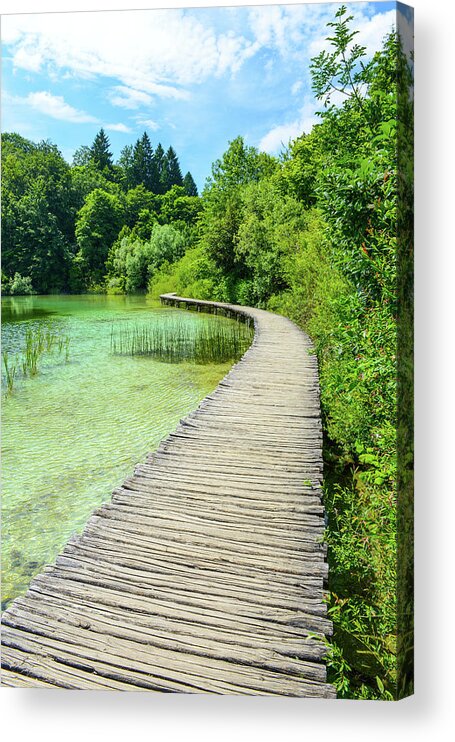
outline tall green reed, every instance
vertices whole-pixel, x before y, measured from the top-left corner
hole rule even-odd
[[[156,323],[129,325],[118,328],[111,327],[111,352],[116,355],[138,355],[149,356],[161,361],[175,363],[185,361],[191,361],[199,364],[218,363],[226,362],[241,357],[251,343],[254,331],[244,323],[213,318],[201,320],[194,324],[173,318],[165,318]]]
[[[5,380],[7,393],[11,393],[14,387],[14,382],[16,375],[18,366],[18,362],[16,357],[10,357],[7,351],[2,351],[2,357],[5,374]]]
[[[70,337],[57,332],[51,328],[41,325],[26,327],[24,338],[22,350],[16,353],[2,352],[5,385],[7,394],[12,394],[20,368],[23,378],[35,376],[39,371],[39,363],[44,355],[64,356],[66,363],[69,359]]]

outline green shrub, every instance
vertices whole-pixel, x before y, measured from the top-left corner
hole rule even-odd
[[[22,295],[31,295],[35,293],[32,286],[32,281],[29,276],[23,277],[17,271],[13,277],[10,281],[7,291],[8,294],[13,296]]]

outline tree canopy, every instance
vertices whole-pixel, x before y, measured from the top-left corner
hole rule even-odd
[[[75,151],[71,167],[64,159],[56,146],[48,141],[34,143],[15,133],[4,133],[2,142],[2,240],[4,287],[10,286],[16,274],[30,281],[34,291],[81,291],[92,286],[101,287],[107,275],[106,258],[123,224],[136,229],[136,233],[149,238],[155,223],[178,223],[188,239],[188,229],[195,223],[199,210],[196,186],[191,174],[187,173],[188,189],[184,187],[178,158],[172,146],[165,153],[160,143],[155,150],[146,131],[136,142],[123,148],[115,165],[109,141],[104,129],[100,129],[91,145],[82,145]],[[181,190],[166,197],[176,186]],[[29,285],[15,282],[17,287]]]

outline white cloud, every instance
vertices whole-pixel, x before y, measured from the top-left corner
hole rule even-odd
[[[105,124],[104,127],[107,130],[119,132],[124,133],[131,133],[132,129],[122,123],[114,123],[112,124]]]
[[[308,59],[331,47],[326,38],[328,34],[326,23],[333,20],[334,12],[340,6],[336,5],[315,4],[311,5],[271,7],[251,9],[250,20],[260,44],[274,45],[282,56],[299,54],[298,48]],[[353,42],[365,46],[368,58],[381,49],[384,38],[392,29],[396,22],[396,12],[393,10],[371,16],[371,11],[368,3],[358,3],[348,8],[349,14],[355,16],[351,27],[359,31]],[[319,118],[314,114],[317,104],[307,96],[304,105],[293,119],[278,123],[265,134],[258,145],[260,149],[273,154],[279,153],[290,141],[303,133],[308,133]],[[291,88],[292,95],[296,95],[305,90],[305,83],[298,79]],[[331,104],[340,105],[346,97],[335,92],[331,97]]]
[[[72,123],[97,123],[98,120],[94,117],[67,104],[63,97],[54,95],[45,91],[39,91],[30,94],[24,98],[15,97],[14,102],[23,104],[29,106],[43,114],[56,119],[66,121]]]
[[[153,99],[150,95],[141,91],[125,86],[117,86],[110,92],[110,101],[113,105],[130,109],[135,109],[143,105],[150,105]]]
[[[249,21],[259,47],[267,46],[277,49],[282,57],[304,55],[310,41],[324,29],[328,21],[333,19],[335,6],[327,3],[315,4],[263,6],[250,9]]]
[[[137,123],[153,131],[159,130],[160,126],[156,121],[155,121],[151,119],[142,117],[137,117],[136,119]]]
[[[155,10],[151,11],[132,11],[127,15],[121,12],[58,14],[4,16],[2,20],[4,28],[4,43],[9,44],[14,67],[49,74],[54,70],[80,78],[93,78],[100,75],[118,80],[122,89],[113,95],[115,104],[130,107],[140,103],[140,95],[181,98],[188,97],[184,86],[205,81],[209,76],[235,73],[252,52],[252,42],[234,33],[218,33],[209,25],[201,22],[198,15],[180,10]]]
[[[261,140],[258,146],[259,150],[272,154],[277,154],[288,145],[289,141],[296,138],[302,131],[297,120],[286,124],[278,125],[271,129]]]
[[[318,118],[314,112],[315,106],[314,102],[308,99],[300,110],[298,117],[292,121],[276,125],[268,132],[263,136],[259,143],[258,148],[270,154],[277,154],[288,145],[290,141],[298,137],[303,133],[309,133],[314,124],[318,122]]]
[[[339,4],[317,3],[313,4],[261,6],[230,10],[232,14],[242,13],[242,23],[236,23],[236,31],[219,30],[222,22],[212,25],[213,9],[133,11],[127,12],[28,14],[3,16],[2,21],[3,40],[15,67],[33,73],[44,73],[51,79],[94,79],[100,75],[113,81],[109,99],[114,106],[134,110],[152,106],[156,97],[179,100],[190,99],[189,86],[205,82],[210,78],[237,74],[246,61],[265,49],[270,53],[263,63],[271,68],[277,54],[283,59],[295,61],[305,70],[309,59],[323,48],[327,34],[326,23],[332,20]],[[370,3],[357,3],[349,8],[360,31],[355,40],[365,45],[370,53],[379,49],[383,38],[395,20],[395,10],[371,16]],[[53,109],[71,120],[86,119],[87,114],[66,108],[64,102]],[[296,81],[292,89],[293,96],[305,89],[308,83],[302,78],[302,88]],[[218,20],[228,11],[220,8]],[[291,125],[278,122],[277,127]]]
[[[384,38],[392,29],[396,24],[396,11],[392,10],[369,17],[364,11],[362,6],[357,6],[353,9],[349,8],[350,13],[355,17],[352,26],[358,32],[353,39],[353,43],[366,47],[367,56],[371,57],[376,52],[382,48],[382,43]],[[323,50],[330,50],[331,46],[326,37],[327,33],[321,33],[318,38],[313,39],[309,47],[310,55],[314,56],[318,54]]]
[[[366,47],[367,54],[371,55],[382,48],[383,41],[385,37],[396,25],[397,14],[395,10],[391,10],[382,14],[378,14],[358,25],[359,34],[355,38],[356,43]]]
[[[39,72],[42,65],[42,56],[39,50],[35,49],[32,44],[26,43],[18,49],[15,55],[14,62],[16,67],[19,67],[27,71],[34,72]]]

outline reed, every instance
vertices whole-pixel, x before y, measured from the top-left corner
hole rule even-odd
[[[5,374],[5,378],[6,390],[8,394],[12,392],[17,371],[18,366],[18,362],[16,357],[11,357],[7,351],[2,351],[2,357]]]
[[[167,318],[159,323],[138,324],[125,326],[118,329],[112,328],[111,335],[111,352],[116,355],[149,356],[164,362],[174,363],[190,361],[200,364],[219,363],[227,362],[241,357],[252,342],[253,330],[246,324],[212,318],[206,321],[202,320],[195,325],[176,319]]]
[[[11,354],[6,351],[2,352],[6,393],[11,394],[14,388],[19,368],[23,378],[35,376],[39,371],[39,364],[44,355],[64,356],[66,363],[69,359],[70,338],[55,331],[51,328],[41,325],[26,327],[24,338],[24,344],[21,352]]]

